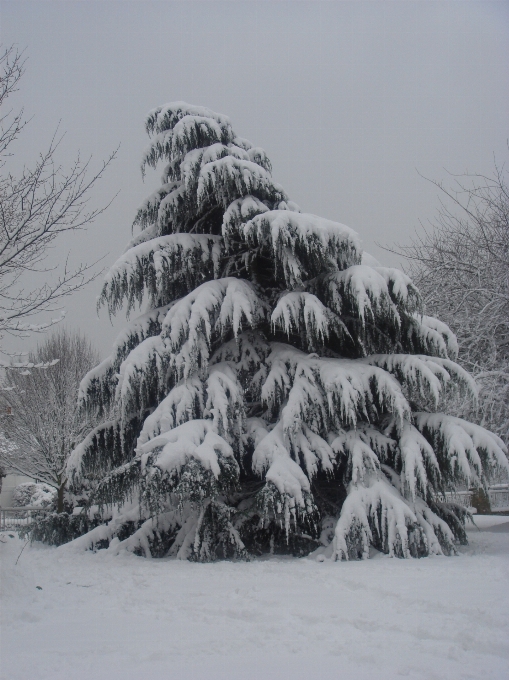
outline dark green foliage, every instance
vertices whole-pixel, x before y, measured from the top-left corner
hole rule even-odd
[[[235,512],[234,508],[218,500],[203,504],[198,519],[195,540],[191,559],[198,561],[211,561],[217,559],[246,559],[248,554],[237,530],[232,523],[232,518]]]
[[[54,546],[59,546],[83,535],[101,523],[101,519],[98,517],[90,520],[86,514],[72,515],[65,513],[53,513],[38,516],[34,521],[20,532],[20,535],[30,537],[31,542],[38,541]]]
[[[165,557],[168,553],[174,543],[177,532],[177,528],[172,528],[168,530],[156,529],[148,536],[148,542],[151,557],[158,558]],[[127,534],[127,527],[121,534],[117,534],[121,541],[130,536],[134,531],[131,532],[131,534]],[[141,556],[145,556],[144,550],[140,547],[136,547],[134,550],[134,554]]]
[[[434,513],[446,522],[453,533],[457,541],[462,545],[467,545],[468,541],[465,529],[465,523],[471,516],[469,511],[462,505],[455,503],[447,503],[429,500],[428,504]]]
[[[288,533],[282,524],[273,520],[266,523],[259,514],[255,514],[249,519],[241,524],[239,531],[240,536],[249,554],[254,556],[291,554],[296,557],[306,556],[320,545],[319,538],[319,533],[315,524],[308,522],[300,522]]]
[[[478,514],[484,515],[487,514],[491,514],[491,508],[488,494],[486,492],[483,488],[476,488],[472,493],[471,502],[472,506],[476,509]]]

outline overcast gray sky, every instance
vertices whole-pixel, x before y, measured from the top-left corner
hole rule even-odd
[[[360,233],[366,249],[386,263],[396,264],[396,259],[375,245],[408,242],[420,223],[432,219],[438,206],[437,190],[418,175],[447,180],[447,172],[490,172],[494,154],[502,162],[508,158],[509,116],[509,3],[505,1],[344,2],[140,1],[46,1],[0,0],[0,34],[2,43],[26,47],[27,71],[14,104],[23,105],[32,122],[17,145],[15,163],[32,161],[48,143],[59,121],[66,134],[58,159],[68,166],[78,151],[92,155],[94,168],[121,142],[118,158],[94,193],[93,203],[105,202],[119,192],[112,206],[87,232],[59,242],[54,256],[62,260],[70,250],[74,262],[106,255],[105,264],[112,264],[130,237],[132,220],[139,204],[157,185],[160,171],[141,181],[140,159],[147,142],[142,121],[147,111],[162,103],[181,99],[229,115],[236,133],[265,148],[273,163],[273,175],[303,210],[348,224]],[[97,281],[67,301],[67,325],[85,331],[105,356],[124,320],[121,316],[112,327],[105,312],[96,318],[95,302],[101,283]],[[6,340],[5,348],[32,347],[37,339],[22,344]]]

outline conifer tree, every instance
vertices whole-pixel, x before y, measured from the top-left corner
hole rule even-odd
[[[401,557],[456,553],[456,543],[465,541],[463,509],[444,502],[444,492],[460,483],[484,487],[496,468],[508,468],[505,445],[498,437],[474,424],[436,412],[442,390],[452,380],[475,392],[475,382],[454,361],[457,341],[446,325],[422,314],[419,292],[405,273],[381,266],[363,252],[358,234],[342,224],[301,212],[271,176],[271,163],[262,149],[235,135],[228,117],[178,101],[150,111],[145,124],[151,139],[141,169],[165,163],[161,185],[141,206],[133,223],[140,229],[106,277],[99,301],[112,314],[146,304],[146,311],[131,322],[115,343],[111,355],[84,378],[80,390],[81,406],[104,420],[73,452],[67,469],[75,489],[89,488],[91,502],[113,510],[112,520],[81,538],[84,545],[126,549],[148,556],[168,555],[201,561],[274,552],[305,554],[317,549],[334,559],[367,558],[371,547]]]

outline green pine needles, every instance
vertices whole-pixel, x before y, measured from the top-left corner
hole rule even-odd
[[[85,547],[109,546],[110,551],[128,550],[147,556],[171,555],[186,559],[244,558],[268,552],[304,554],[316,551],[334,559],[368,558],[371,547],[397,557],[456,553],[456,543],[465,541],[463,509],[445,502],[445,492],[462,483],[483,488],[492,473],[509,468],[503,441],[479,426],[436,412],[446,385],[453,381],[475,392],[473,379],[455,363],[456,340],[445,324],[422,314],[419,293],[405,273],[380,266],[362,252],[358,234],[341,224],[302,212],[273,179],[265,151],[236,136],[227,117],[179,101],[153,110],[145,123],[151,139],[142,167],[165,163],[161,187],[143,203],[134,220],[140,230],[107,275],[99,301],[111,313],[144,305],[147,310],[130,324],[115,342],[111,356],[85,376],[80,389],[81,406],[104,420],[73,452],[67,469],[75,492],[88,494],[90,506],[100,505],[106,522],[79,539]]]

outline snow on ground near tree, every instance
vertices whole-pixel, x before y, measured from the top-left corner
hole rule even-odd
[[[380,555],[366,562],[320,563],[310,559],[275,558],[242,563],[197,564],[172,560],[73,552],[68,545],[58,549],[28,545],[14,565],[24,542],[2,534],[2,680],[34,680],[130,680],[148,678],[207,680],[301,680],[309,678],[351,680],[406,678],[428,680],[505,679],[509,677],[509,517],[477,517],[480,529],[469,528],[470,545],[456,558],[434,557],[417,560],[390,559]]]

